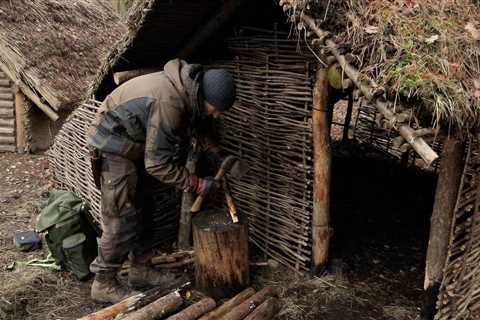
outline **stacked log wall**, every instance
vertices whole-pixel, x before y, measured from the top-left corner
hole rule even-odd
[[[15,109],[14,96],[10,79],[8,78],[6,74],[0,71],[0,152],[16,152],[15,124]]]

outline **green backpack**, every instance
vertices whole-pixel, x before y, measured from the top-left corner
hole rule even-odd
[[[53,190],[50,193],[46,206],[41,210],[37,225],[37,231],[45,233],[45,239],[48,247],[52,255],[57,263],[67,270],[72,272],[79,280],[85,279],[90,275],[89,266],[97,254],[97,250],[96,233],[91,224],[87,219],[87,214],[88,210],[86,204],[72,192],[60,190]]]

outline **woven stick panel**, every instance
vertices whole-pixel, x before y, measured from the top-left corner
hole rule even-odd
[[[89,153],[86,142],[86,132],[100,105],[97,101],[93,101],[84,104],[77,108],[58,134],[53,145],[48,153],[49,162],[58,185],[77,194],[89,203],[91,215],[98,224],[102,221],[100,212],[101,204],[100,192],[95,186],[91,169]],[[173,240],[176,236],[178,228],[179,207],[181,194],[173,188],[165,186],[158,182],[148,181],[149,188],[145,196],[145,218],[153,220],[148,225],[152,226],[152,245]]]
[[[297,52],[297,42],[293,40],[279,40],[273,35],[269,38],[264,36],[234,38],[229,40],[229,47],[237,56],[235,61],[217,65],[229,69],[234,75],[237,86],[237,102],[224,119],[222,129],[222,148],[228,152],[238,156],[248,163],[250,171],[242,180],[231,179],[232,190],[240,211],[249,217],[250,227],[250,240],[268,256],[297,271],[306,271],[309,267],[311,252],[311,219],[313,208],[313,155],[311,118],[312,100],[312,83],[314,72],[311,68],[314,64],[311,56],[306,57]]]
[[[480,187],[480,148],[479,141],[475,139],[469,144],[466,162],[453,220],[448,256],[441,288],[437,305],[438,311],[436,319],[443,320],[478,319],[480,315]]]
[[[379,115],[377,108],[369,104],[361,104],[360,106],[355,123],[353,136],[356,141],[370,146],[381,152],[386,157],[396,159],[401,159],[406,152],[408,156],[408,163],[414,165],[423,166],[424,163],[415,151],[408,147],[407,151],[402,150],[402,146],[394,143],[395,139],[399,137],[399,133],[395,130],[387,130],[379,126],[376,120]],[[439,139],[435,139],[430,145],[440,156],[442,148],[442,141]],[[437,171],[440,160],[436,160],[432,165],[433,169]],[[404,140],[402,144],[406,143]]]

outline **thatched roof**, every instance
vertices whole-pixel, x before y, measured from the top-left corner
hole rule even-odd
[[[98,0],[6,0],[0,2],[0,68],[10,75],[13,81],[31,92],[55,110],[61,110],[68,109],[78,104],[83,98],[100,65],[103,58],[126,31],[126,27],[120,22],[120,18],[114,14],[112,9]]]
[[[298,17],[301,12],[314,16],[321,28],[333,32],[335,41],[343,46],[345,53],[351,54],[351,60],[363,74],[375,80],[378,85],[385,87],[391,99],[396,100],[401,99],[408,105],[415,106],[417,110],[428,110],[434,124],[443,123],[455,124],[462,128],[478,127],[480,123],[480,3],[476,0],[401,0],[397,1],[375,0],[331,0],[327,1],[299,0],[281,0],[282,4],[291,3],[289,14],[293,17]]]
[[[177,57],[182,48],[187,44],[187,40],[211,17],[212,17],[225,1],[219,0],[179,0],[174,2],[166,0],[137,0],[129,12],[128,25],[129,31],[111,52],[98,74],[90,93],[100,100],[114,88],[113,79],[113,72],[154,67],[162,67],[169,60]]]

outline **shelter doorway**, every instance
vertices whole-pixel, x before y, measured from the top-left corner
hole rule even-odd
[[[378,294],[377,298],[384,300],[385,304],[402,301],[402,304],[420,306],[422,299],[426,252],[428,245],[430,218],[432,212],[437,176],[434,171],[426,171],[414,166],[407,167],[369,147],[350,142],[334,142],[332,168],[332,194],[331,221],[334,232],[332,237],[330,261],[331,271],[338,276],[347,278],[354,287],[368,287]]]

